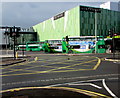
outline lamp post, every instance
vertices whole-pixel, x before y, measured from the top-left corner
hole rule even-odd
[[[101,13],[101,8],[96,8],[90,7],[80,6],[80,10],[83,11],[85,11],[95,13],[95,35],[94,33],[95,39],[95,53],[97,53],[97,46],[96,48],[97,40],[97,19],[98,19],[97,15],[98,17],[97,13]]]
[[[8,46],[7,47],[8,44],[8,39],[7,35],[8,37],[8,32],[5,32],[5,36],[6,42],[6,53],[8,56],[8,48],[7,50]]]
[[[95,9],[95,53],[97,53],[97,46],[96,48],[97,44],[97,11]]]
[[[22,33],[22,43],[24,46],[24,37]],[[24,57],[24,47],[23,45],[22,54]]]
[[[14,50],[13,48],[14,52],[14,59],[16,59],[16,51],[15,47],[16,43],[16,39],[15,41],[16,37],[15,27],[14,25],[12,34],[14,43]]]
[[[113,28],[113,38],[112,36],[113,42],[113,57],[115,60],[115,40],[114,36],[115,28]]]

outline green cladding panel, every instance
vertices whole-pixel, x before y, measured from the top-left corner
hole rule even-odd
[[[33,27],[34,31],[38,32],[38,40],[43,41],[49,39],[63,39],[61,38],[68,35],[69,36],[78,36],[80,35],[80,31],[78,30],[80,30],[79,25],[80,25],[79,18],[79,7],[76,7],[72,9],[64,12],[45,21],[34,26]]]
[[[100,9],[101,11],[100,13],[96,13],[97,19],[95,20],[95,12],[88,11],[84,10],[85,11],[81,10],[80,11],[80,21],[81,19],[80,24],[80,35],[83,36],[94,36],[95,34],[95,22],[96,20],[97,22],[97,35],[100,36],[107,36],[109,35],[109,31],[110,29],[114,29],[114,33],[116,33],[120,32],[120,21],[119,23],[120,19],[117,17],[120,17],[120,12],[108,10],[106,9]],[[92,8],[91,6],[90,8]]]
[[[33,27],[34,31],[37,32],[37,37],[38,41],[43,41],[49,39],[62,39],[62,37],[69,36],[94,36],[95,34],[95,12],[87,11],[86,12],[86,8],[83,12],[81,9],[81,6],[78,6],[74,8],[59,14],[45,21],[34,26]],[[120,12],[116,11],[113,11],[105,9],[98,8],[97,9],[100,9],[101,12],[99,13],[97,13],[97,35],[100,36],[108,36],[109,34],[109,30],[114,28],[114,32],[116,33],[120,33]],[[96,8],[91,7],[87,7],[90,8],[94,9]]]
[[[24,35],[20,34],[20,37],[16,38],[16,45],[21,44],[25,44],[29,41],[36,41],[37,40],[36,37],[36,33],[32,34],[22,34]],[[23,40],[24,40],[24,41],[23,42]]]

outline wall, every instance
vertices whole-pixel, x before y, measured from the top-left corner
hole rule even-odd
[[[97,13],[97,35],[100,36],[108,36],[109,34],[109,30],[114,28],[115,29],[115,33],[116,33],[120,32],[120,23],[117,21],[120,21],[119,16],[120,18],[120,12],[116,11],[113,11],[105,9],[101,9],[101,13]],[[80,11],[80,21],[81,19],[80,26],[80,35],[83,36],[94,36],[95,34],[95,13],[93,12],[84,11]]]
[[[34,31],[37,32],[38,32],[38,40],[43,41],[47,39],[62,39],[62,37],[64,37],[68,35],[71,36],[79,36],[80,34],[80,30],[79,25],[80,27],[80,22],[79,18],[80,20],[79,11],[79,7],[80,6],[76,7],[70,10],[66,11],[65,10],[65,14],[64,17],[62,17],[58,19],[54,20],[53,17],[45,21],[34,26],[33,27]]]
[[[94,36],[95,34],[95,13],[93,12],[84,11],[80,11],[80,6],[78,6],[74,8],[67,11],[65,11],[65,16],[55,20],[54,21],[53,17],[45,21],[34,26],[33,27],[34,31],[37,32],[38,36],[37,36],[38,41],[43,41],[49,39],[62,39],[62,37],[64,37],[68,35],[71,36]],[[114,34],[115,33],[120,33],[120,21],[119,16],[120,18],[120,12],[116,11],[113,11],[105,9],[101,9],[101,13],[97,13],[97,35],[100,36],[105,36],[105,37],[109,35],[109,30],[114,28],[115,30]]]

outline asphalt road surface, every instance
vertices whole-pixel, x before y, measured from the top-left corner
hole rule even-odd
[[[2,79],[2,91],[3,91],[15,88],[34,87],[68,87],[74,89],[78,89],[83,90],[87,92],[92,92],[103,95],[104,96],[108,96],[116,98],[118,98],[120,94],[118,91],[119,91],[119,77],[120,75],[118,71],[119,69],[120,64],[117,62],[105,61],[104,58],[109,56],[111,56],[106,54],[98,55],[85,55],[87,54],[81,55],[74,55],[50,54],[45,54],[37,52],[34,52],[30,53],[26,53],[30,55],[32,57],[25,62],[17,64],[6,66],[1,67],[2,71],[1,75]]]

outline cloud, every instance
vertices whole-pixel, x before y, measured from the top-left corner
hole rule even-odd
[[[17,0],[17,2],[108,2],[106,1],[118,2],[120,0]],[[16,2],[16,0],[0,0],[3,2]]]
[[[7,3],[9,2],[3,2],[2,5],[2,17],[3,25],[17,26],[26,27],[30,27],[43,21],[46,20],[59,13],[72,8],[81,4],[83,5],[87,4],[85,5],[92,5],[97,6],[100,4],[97,2],[93,4],[93,1],[92,3],[86,2],[88,3],[80,2],[82,3],[78,2],[13,2]]]

